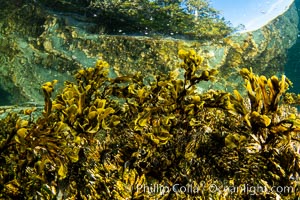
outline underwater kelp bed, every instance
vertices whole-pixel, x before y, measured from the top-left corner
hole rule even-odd
[[[179,57],[183,62],[173,71],[146,79],[139,73],[125,76],[99,58],[94,68],[81,69],[75,74],[76,82],[66,82],[63,90],[52,101],[51,96],[57,81],[47,82],[42,87],[45,99],[44,111],[38,119],[32,118],[35,108],[23,110],[27,118],[22,118],[15,113],[9,113],[5,119],[0,120],[0,197],[8,199],[238,199],[250,199],[255,198],[266,199],[282,197],[292,199],[299,196],[299,143],[300,119],[296,110],[288,104],[297,104],[299,97],[286,92],[291,83],[285,76],[268,78],[255,75],[250,69],[243,69],[239,72],[245,80],[245,86],[248,95],[244,98],[237,90],[232,93],[211,90],[202,94],[196,93],[197,85],[204,81],[213,80],[218,72],[206,66],[204,59],[192,50],[179,50]],[[285,190],[275,190],[273,186],[281,187]],[[180,75],[180,69],[184,71],[184,76]]]

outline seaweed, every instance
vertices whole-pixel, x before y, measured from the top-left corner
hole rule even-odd
[[[197,92],[197,85],[209,80],[213,82],[218,72],[206,65],[205,59],[193,50],[179,50],[178,55],[182,61],[176,69],[168,73],[155,76],[147,82],[141,74],[110,76],[115,69],[99,58],[94,68],[83,68],[76,73],[74,82],[67,81],[62,91],[52,99],[52,95],[57,80],[42,85],[45,104],[43,113],[36,121],[30,116],[36,112],[34,108],[25,110],[26,119],[13,112],[0,121],[0,158],[1,162],[0,173],[0,197],[8,199],[130,199],[186,199],[209,198],[219,199],[238,198],[275,198],[279,197],[292,198],[299,196],[298,184],[299,178],[299,142],[300,120],[298,114],[291,109],[287,109],[282,100],[291,82],[284,76],[279,80],[276,76],[269,78],[255,75],[251,70],[242,69],[241,74],[245,80],[248,96],[243,96],[236,90],[233,94],[223,91],[210,90],[201,94]],[[268,189],[258,191],[252,190],[233,192],[230,188],[241,188],[248,184],[253,187],[258,185]],[[270,190],[274,186],[290,187],[290,191],[281,191]]]

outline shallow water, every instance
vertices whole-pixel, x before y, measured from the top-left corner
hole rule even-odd
[[[294,6],[274,21],[254,32],[240,33],[204,1],[196,0],[121,0],[42,0],[22,0],[0,1],[0,199],[153,199],[264,199],[269,198],[296,199],[300,194],[299,188],[300,118],[297,109],[280,101],[289,83],[282,74],[286,73],[295,84],[299,84],[297,26],[298,16]],[[288,190],[273,191],[274,187]]]
[[[201,54],[207,55],[209,67],[221,69],[220,82],[204,84],[200,91],[212,88],[232,91],[239,88],[233,84],[239,79],[235,68],[252,67],[255,72],[269,76],[283,73],[284,61],[280,56],[285,57],[284,52],[293,41],[293,34],[281,33],[287,30],[271,27],[255,35],[250,39],[245,36],[238,36],[225,42],[224,38],[236,34],[236,27],[230,27],[230,22],[223,20],[221,15],[208,5],[193,1],[189,4],[167,3],[160,1],[138,5],[131,3],[118,5],[115,1],[97,1],[98,3],[89,5],[86,1],[68,4],[64,1],[59,1],[55,4],[50,1],[45,1],[41,3],[37,1],[16,1],[17,4],[3,4],[0,40],[1,71],[0,90],[3,97],[0,101],[0,105],[13,104],[43,100],[39,87],[43,82],[58,79],[60,84],[72,77],[72,73],[81,67],[92,67],[99,53],[112,65],[122,65],[124,73],[130,72],[129,65],[132,69],[147,64],[153,70],[167,70],[178,63],[177,51],[181,48],[194,48]],[[297,77],[296,50],[290,49],[289,54],[295,57],[290,57],[285,69],[286,73],[294,83],[295,89],[299,81]],[[250,55],[243,54],[239,55],[239,46],[249,46],[248,50],[242,49],[246,52],[254,50]],[[279,32],[279,35],[269,35],[265,42],[263,34]],[[270,70],[266,69],[265,63],[269,63],[270,60]],[[278,28],[285,22],[285,18],[279,22]],[[272,53],[272,48],[280,48],[284,46]],[[135,46],[138,40],[139,47]],[[224,43],[230,46],[225,48]],[[14,14],[9,10],[15,10]],[[102,35],[105,39],[99,39]],[[110,40],[116,40],[105,44]],[[102,47],[95,45],[100,43]],[[227,80],[221,80],[224,76]],[[273,41],[272,37],[277,39]]]

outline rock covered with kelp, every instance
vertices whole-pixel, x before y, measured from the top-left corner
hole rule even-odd
[[[299,196],[299,146],[300,116],[294,108],[287,104],[281,103],[291,82],[284,76],[269,78],[255,75],[251,70],[243,68],[240,72],[245,81],[245,87],[248,94],[245,98],[237,90],[232,93],[213,89],[199,95],[195,86],[218,77],[218,70],[207,68],[205,59],[192,50],[179,50],[179,57],[182,61],[178,67],[167,74],[153,76],[151,80],[146,81],[140,73],[120,75],[117,68],[110,67],[108,63],[100,59],[94,68],[84,68],[77,71],[74,82],[66,81],[63,90],[54,98],[53,91],[57,80],[44,83],[42,89],[44,96],[44,110],[37,120],[32,119],[34,108],[25,110],[24,114],[30,117],[21,119],[16,113],[9,113],[7,117],[0,121],[0,157],[1,161],[0,172],[0,197],[8,199],[26,198],[31,199],[127,199],[173,199],[226,198],[292,199]],[[286,190],[272,190],[273,186],[284,187]],[[113,70],[116,76],[111,76]]]
[[[214,88],[232,91],[238,87],[241,92],[241,79],[237,72],[243,67],[252,67],[253,71],[267,75],[270,72],[278,73],[285,60],[286,49],[293,44],[297,36],[297,13],[294,5],[284,14],[265,27],[257,31],[245,34],[228,36],[229,32],[222,33],[223,28],[228,31],[229,27],[218,27],[211,18],[207,21],[204,14],[199,20],[200,26],[212,26],[201,30],[202,37],[189,37],[190,40],[181,39],[175,35],[165,34],[155,34],[155,23],[159,22],[158,29],[168,30],[176,27],[183,31],[187,31],[188,27],[175,26],[177,22],[167,28],[162,26],[161,20],[147,21],[132,23],[125,21],[129,19],[139,20],[137,16],[143,14],[140,10],[124,18],[124,24],[138,24],[143,27],[153,25],[152,34],[127,35],[124,31],[116,35],[108,35],[116,33],[105,31],[108,21],[100,26],[92,13],[104,20],[105,13],[125,15],[126,8],[136,5],[138,1],[90,1],[30,1],[16,1],[16,3],[5,3],[1,6],[0,39],[0,95],[8,97],[4,101],[2,97],[1,105],[13,104],[27,102],[42,105],[43,95],[37,86],[43,83],[57,78],[60,88],[65,80],[72,80],[72,74],[84,66],[93,66],[99,53],[101,53],[103,58],[113,66],[118,68],[123,75],[141,71],[142,75],[166,73],[173,69],[178,63],[177,53],[179,49],[191,48],[202,54],[206,59],[207,65],[214,69],[219,70],[221,74],[216,82],[207,81],[199,87],[199,92]],[[171,15],[170,11],[175,5],[166,3],[165,7],[159,7],[155,4],[151,4],[149,11],[155,6],[158,13],[156,18],[166,15]],[[194,19],[188,23],[190,15],[181,13],[184,19],[181,25],[186,25],[196,23]],[[213,17],[213,10],[203,9],[212,14],[208,16]],[[119,2],[123,4],[118,7],[114,6]],[[122,19],[111,16],[112,20]],[[144,34],[146,29],[141,29]],[[158,4],[163,4],[163,0]]]

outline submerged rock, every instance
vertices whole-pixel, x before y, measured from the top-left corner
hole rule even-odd
[[[14,10],[13,14],[1,14],[0,49],[0,86],[1,96],[9,96],[0,99],[0,104],[15,104],[25,102],[42,102],[43,98],[40,88],[43,82],[58,79],[60,86],[64,81],[72,79],[72,73],[79,68],[93,66],[99,55],[122,74],[134,73],[140,71],[143,75],[164,73],[178,66],[179,61],[177,55],[179,49],[194,49],[208,59],[207,66],[221,71],[216,82],[208,82],[199,86],[199,91],[204,91],[211,88],[218,89],[231,90],[242,86],[242,81],[238,74],[239,69],[243,67],[252,67],[254,72],[267,75],[280,73],[285,62],[286,50],[293,45],[297,37],[298,14],[293,4],[288,11],[257,31],[233,35],[220,39],[204,39],[198,40],[194,39],[186,40],[158,35],[150,36],[111,35],[103,34],[100,29],[97,33],[91,33],[90,28],[94,29],[97,24],[76,13],[61,11],[57,12],[37,4],[23,4],[21,8],[8,5],[1,9]]]

